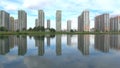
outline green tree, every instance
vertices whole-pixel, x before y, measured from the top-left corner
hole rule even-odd
[[[0,31],[8,31],[7,28],[4,27],[0,27]]]
[[[30,28],[29,27],[28,31],[32,31],[34,29]]]
[[[52,29],[51,27],[50,32],[56,32],[56,31],[53,27]]]

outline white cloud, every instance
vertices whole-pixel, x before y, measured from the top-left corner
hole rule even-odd
[[[45,9],[43,8],[48,7],[54,2],[52,2],[49,0],[30,0],[32,1],[28,0],[24,0],[23,3],[23,7],[31,9]]]
[[[116,10],[115,10],[110,14],[111,16],[109,17],[112,17],[120,15],[120,9]]]
[[[9,1],[1,1],[0,6],[4,8],[4,10],[17,10],[23,7],[20,5],[21,4],[11,2]],[[20,6],[21,6],[21,7],[20,8]]]

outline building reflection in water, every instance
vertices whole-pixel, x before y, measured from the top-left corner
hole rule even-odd
[[[9,36],[0,36],[0,54],[5,54],[9,52],[10,50],[11,49],[15,47],[16,46],[18,46],[18,55],[25,55],[25,54],[27,51],[27,37],[25,36],[15,36],[11,35]]]
[[[120,50],[120,35],[110,35],[110,48],[118,50]]]
[[[61,35],[56,35],[56,53],[58,56],[62,54],[61,51],[62,53],[61,47],[62,49],[61,44]]]
[[[20,35],[18,39],[18,55],[25,55],[27,51],[27,36],[22,36]]]
[[[103,52],[109,52],[109,44],[110,46],[109,42],[110,44],[110,39],[109,35],[95,35],[95,49],[96,49]]]
[[[35,46],[39,47],[38,48],[38,55],[43,56],[45,51],[44,50],[44,36],[37,36],[33,37],[35,38]]]
[[[9,44],[9,39],[8,38],[10,37],[6,36],[0,36],[0,54],[4,55],[5,54],[9,52],[10,51],[9,47],[10,49]]]
[[[71,35],[68,34],[67,37],[67,45],[69,45],[70,47],[71,43]]]
[[[47,46],[51,47],[50,46],[50,36],[47,36]]]
[[[89,35],[78,35],[78,48],[82,53],[84,55],[89,55]]]

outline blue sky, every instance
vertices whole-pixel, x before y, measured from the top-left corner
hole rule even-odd
[[[89,10],[90,12],[90,28],[94,27],[94,18],[97,14],[98,15],[105,13],[110,13],[110,17],[111,16],[119,15],[120,13],[120,0],[0,0],[0,10],[4,10],[8,12],[12,16],[16,19],[17,19],[17,10],[21,10],[21,9],[26,11],[27,13],[28,19],[28,23],[27,21],[28,28],[30,27],[34,27],[35,25],[35,20],[38,16],[38,14],[37,10],[41,9],[44,10],[45,14],[45,27],[46,25],[46,20],[49,19],[51,20],[51,27],[54,28],[55,28],[55,18],[56,10],[62,10],[62,29],[66,29],[67,20],[72,20],[72,28],[75,29],[77,28],[77,18],[81,13],[81,12],[85,10]]]

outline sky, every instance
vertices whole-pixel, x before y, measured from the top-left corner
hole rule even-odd
[[[66,29],[67,25],[67,20],[72,20],[72,29],[77,29],[77,23],[78,25],[77,20],[78,16],[82,14],[81,13],[85,10],[88,10],[90,13],[90,28],[93,28],[94,26],[94,17],[101,14],[105,13],[109,13],[110,15],[110,17],[118,15],[120,15],[120,0],[0,0],[0,10],[4,10],[9,13],[10,13],[10,16],[13,16],[16,20],[18,15],[18,10],[25,10],[27,13],[27,25],[28,27],[26,28],[34,27],[35,25],[35,20],[38,16],[38,10],[43,10],[45,13],[45,28],[46,26],[46,20],[49,19],[51,20],[51,28],[56,28],[55,20],[56,20],[55,18],[56,10],[61,10],[62,12],[62,28],[63,30]]]

